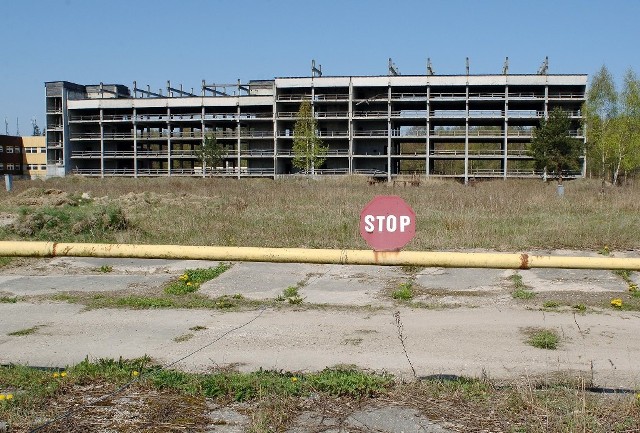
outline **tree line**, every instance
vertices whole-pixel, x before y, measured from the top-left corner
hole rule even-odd
[[[588,90],[583,110],[583,116],[587,137],[587,157],[588,171],[591,176],[602,178],[603,188],[606,182],[616,185],[621,184],[621,178],[627,179],[638,174],[640,170],[640,81],[632,69],[628,69],[623,78],[622,86],[618,92],[616,88],[613,77],[606,67],[603,67],[593,76]]]

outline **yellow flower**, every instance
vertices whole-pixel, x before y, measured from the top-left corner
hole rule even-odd
[[[66,377],[67,375],[67,373],[65,372],[61,372],[60,375],[62,377]]]
[[[615,308],[621,308],[623,303],[621,299],[617,298],[613,299],[612,299],[610,303],[611,303],[611,307],[612,306]]]
[[[53,377],[56,378],[60,377],[59,376],[59,374],[60,373],[57,372],[53,373]]]
[[[192,286],[192,283],[191,282],[187,282],[186,285],[188,286]]]
[[[140,374],[139,373],[138,371],[132,371],[132,376],[136,377]]]
[[[0,394],[0,401],[5,400],[6,396],[4,394]]]
[[[182,275],[178,278],[183,281],[187,281],[189,278],[188,274],[187,275],[186,273]]]
[[[634,292],[638,290],[638,285],[634,283],[630,283],[629,286],[629,291]]]
[[[13,394],[7,394],[6,397],[7,400],[12,400],[13,398]]]
[[[297,382],[298,378],[296,377],[292,377],[291,380],[293,382]]]

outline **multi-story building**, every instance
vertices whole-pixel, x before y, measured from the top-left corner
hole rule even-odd
[[[311,101],[318,128],[317,133],[328,147],[326,162],[314,170],[314,174],[372,174],[391,179],[405,173],[429,177],[482,178],[540,177],[527,150],[533,131],[555,106],[568,111],[572,124],[571,135],[583,139],[580,107],[584,103],[587,75],[553,75],[544,73],[528,75],[487,75],[353,76],[281,78],[230,85],[202,84],[199,94],[172,88],[168,82],[166,94],[122,85],[80,85],[62,81],[46,83],[48,176],[61,176],[74,173],[89,176],[201,176],[205,174],[196,151],[206,136],[215,137],[224,150],[224,159],[220,166],[205,169],[207,175],[243,177],[277,177],[298,172],[293,163],[294,128],[301,102],[306,99]],[[584,168],[581,173],[566,173],[565,177],[584,175]]]

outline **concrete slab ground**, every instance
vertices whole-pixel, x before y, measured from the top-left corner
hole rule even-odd
[[[235,365],[247,371],[261,368],[309,372],[343,362],[408,377],[412,374],[398,341],[398,330],[392,313],[399,310],[408,352],[419,375],[444,374],[479,376],[485,374],[500,380],[561,371],[578,371],[593,377],[598,386],[640,388],[640,369],[635,361],[640,358],[639,313],[635,311],[593,310],[577,315],[571,308],[547,311],[534,301],[527,303],[511,298],[507,277],[515,271],[426,268],[415,274],[415,282],[422,287],[442,291],[442,299],[458,300],[475,290],[479,301],[470,308],[444,304],[437,308],[392,300],[388,289],[414,276],[401,268],[325,265],[238,263],[215,280],[203,285],[200,292],[210,296],[239,293],[248,298],[272,300],[290,285],[301,284],[302,306],[282,306],[264,311],[182,310],[86,310],[82,305],[28,298],[32,295],[71,291],[90,292],[106,290],[140,294],[152,289],[161,293],[161,287],[169,278],[177,278],[186,268],[212,266],[217,262],[151,261],[65,258],[39,261],[0,270],[0,295],[25,296],[19,300],[0,303],[0,362],[48,366],[63,366],[76,363],[85,358],[152,356],[163,364],[178,359],[259,315],[250,325],[232,332],[219,342],[182,362],[178,367],[199,372],[215,366]],[[534,270],[521,272],[524,281],[538,293],[570,287],[586,296],[617,296],[627,288],[622,279],[607,271]],[[527,331],[536,328],[554,329],[562,338],[558,350],[548,351],[526,345]],[[94,271],[105,264],[114,268],[109,274]],[[35,328],[29,335],[15,336],[10,333]],[[193,326],[207,329],[192,332]]]
[[[68,292],[124,292],[131,294],[161,293],[162,286],[188,269],[214,267],[219,262],[118,259],[60,258],[36,260],[0,270],[0,319],[0,364],[12,363],[60,368],[86,359],[150,356],[161,365],[169,365],[191,353],[174,368],[202,373],[218,367],[233,367],[245,372],[261,369],[308,372],[344,363],[395,375],[400,380],[414,379],[407,355],[418,377],[441,375],[487,377],[499,381],[538,379],[553,376],[584,377],[596,387],[640,389],[640,351],[640,312],[590,309],[578,314],[572,308],[545,310],[538,301],[522,301],[512,298],[513,282],[507,278],[518,271],[528,287],[542,298],[547,294],[556,299],[562,291],[586,298],[616,296],[628,290],[628,283],[610,271],[534,270],[529,271],[431,268],[415,270],[392,267],[249,263],[235,263],[227,272],[202,286],[199,292],[212,297],[241,293],[245,298],[272,301],[288,286],[299,286],[303,304],[239,311],[196,309],[93,309],[34,296]],[[416,432],[449,433],[450,424],[436,425],[411,407],[379,405],[354,409],[340,418],[313,408],[301,413],[292,423],[288,433],[313,431],[336,432]],[[246,431],[250,420],[240,407],[211,407],[209,432],[232,433]],[[558,350],[541,350],[525,343],[532,329],[551,329],[561,337]],[[403,282],[412,282],[420,294],[411,303],[392,300],[391,291]],[[631,280],[638,282],[638,273],[631,273]],[[111,267],[109,272],[98,271],[103,266]],[[407,354],[398,340],[402,336]],[[398,312],[401,328],[394,314]]]

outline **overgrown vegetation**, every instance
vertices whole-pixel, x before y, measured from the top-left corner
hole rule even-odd
[[[480,182],[471,187],[448,181],[424,180],[419,187],[394,189],[388,184],[368,185],[365,178],[355,176],[336,179],[324,178],[310,183],[306,180],[228,179],[205,178],[109,179],[61,178],[41,182],[46,188],[32,188],[33,183],[19,180],[14,183],[14,194],[0,191],[0,212],[12,214],[27,221],[43,206],[55,209],[61,207],[65,213],[82,220],[91,220],[97,209],[111,205],[126,222],[126,226],[115,224],[118,230],[105,229],[74,233],[70,222],[59,228],[46,226],[36,231],[20,229],[24,224],[19,221],[12,227],[0,227],[0,239],[112,242],[161,244],[369,249],[359,235],[358,218],[363,206],[376,194],[398,194],[411,204],[418,215],[416,237],[406,248],[412,250],[482,248],[512,251],[537,249],[570,248],[598,251],[605,244],[612,250],[638,248],[640,239],[640,184],[610,189],[604,196],[596,193],[601,187],[596,180],[578,180],[565,182],[565,200],[557,200],[555,185],[532,180],[516,180]],[[76,197],[85,192],[95,199],[76,205],[54,205],[47,190],[59,191],[58,197]],[[20,208],[27,208],[25,216],[19,217]]]
[[[20,237],[38,240],[51,241],[77,241],[96,242],[108,240],[115,240],[114,233],[124,231],[129,228],[129,223],[121,208],[115,204],[100,205],[72,203],[56,207],[51,206],[32,208],[34,207],[20,207],[17,222],[9,229]]]
[[[98,425],[110,431],[121,431],[126,422],[115,414],[127,413],[126,427],[140,431],[161,421],[165,429],[187,427],[199,431],[212,421],[205,416],[212,409],[207,400],[223,405],[232,402],[243,402],[243,410],[250,418],[249,431],[286,431],[297,414],[309,409],[309,401],[313,402],[312,408],[322,416],[346,418],[355,408],[374,403],[376,398],[392,399],[397,404],[416,409],[435,422],[453,422],[463,431],[523,431],[539,433],[561,431],[588,431],[593,432],[634,431],[640,428],[640,403],[634,394],[603,395],[589,392],[590,383],[583,378],[566,375],[538,380],[526,377],[526,381],[497,385],[489,380],[460,377],[433,377],[407,383],[398,382],[392,376],[367,373],[352,367],[329,368],[317,373],[278,372],[261,370],[253,373],[221,370],[205,374],[195,374],[160,368],[145,357],[131,360],[114,359],[87,360],[63,370],[40,370],[16,365],[0,368],[0,390],[13,399],[0,401],[0,419],[8,421],[14,431],[27,431],[73,408],[75,412],[51,426],[53,431],[88,431]],[[86,405],[87,401],[101,398],[129,382],[127,387],[98,404]]]

